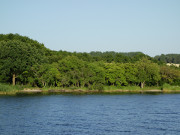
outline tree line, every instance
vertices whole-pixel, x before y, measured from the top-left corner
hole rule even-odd
[[[8,83],[33,86],[36,87],[64,87],[83,88],[103,90],[104,86],[114,86],[118,87],[127,86],[140,86],[142,89],[145,85],[148,86],[160,86],[166,83],[173,85],[180,85],[180,68],[166,66],[166,64],[159,60],[151,57],[140,52],[121,53],[113,52],[95,52],[85,53],[61,51],[55,51],[48,49],[42,44],[37,41],[31,39],[27,37],[16,34],[0,34],[0,83]]]
[[[166,63],[171,63],[180,64],[180,54],[165,54],[167,55],[162,54],[160,55],[158,55],[154,57],[156,60]]]

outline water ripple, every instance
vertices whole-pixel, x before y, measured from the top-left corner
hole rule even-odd
[[[80,135],[84,134],[89,135],[117,135],[121,134],[126,135],[132,134],[135,135],[144,134],[148,135],[175,134],[180,134],[180,116],[179,118],[180,110],[179,104],[180,94],[173,94],[169,95],[96,95],[76,96],[68,95],[70,96],[55,95],[51,96],[19,97],[0,97],[0,135],[19,135],[30,134],[37,135],[41,134],[46,135]]]

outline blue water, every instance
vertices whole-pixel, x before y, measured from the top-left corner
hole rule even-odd
[[[80,95],[82,96],[74,95],[62,95],[40,96],[11,97],[4,96],[4,97],[0,96],[0,135],[87,135],[135,135],[176,135],[180,134],[180,94],[164,94],[160,95]]]

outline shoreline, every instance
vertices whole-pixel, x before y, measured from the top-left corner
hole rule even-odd
[[[86,95],[95,94],[176,94],[174,93],[180,94],[180,90],[160,90],[156,89],[148,90],[102,90],[104,91],[98,90],[83,90],[79,89],[75,90],[52,90],[54,89],[48,90],[32,89],[29,89],[25,90],[20,90],[5,92],[0,92],[0,96],[6,95],[8,96],[13,95],[11,96],[26,95],[45,95],[62,94],[71,94],[80,95],[84,94],[84,95],[88,94]]]

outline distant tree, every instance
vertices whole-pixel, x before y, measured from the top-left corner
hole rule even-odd
[[[136,85],[138,83],[137,74],[138,70],[136,64],[132,63],[126,63],[122,66],[124,66],[125,73],[125,77],[128,84],[129,85]]]
[[[67,57],[63,59],[58,62],[59,70],[61,73],[62,78],[61,79],[61,85],[64,86],[68,86],[79,87],[80,85],[81,76],[82,70],[84,66],[84,61],[80,60],[78,57],[74,56],[67,56]]]
[[[105,67],[106,75],[105,73],[106,82],[111,85],[121,86],[123,85],[127,85],[126,79],[125,76],[125,72],[124,67],[120,64],[110,63],[106,63],[104,69]]]
[[[180,70],[177,69],[177,68],[166,66],[161,66],[160,70],[161,78],[161,79],[163,83],[175,84],[180,85]]]
[[[103,90],[103,86],[105,83],[105,72],[102,66],[100,64],[102,63],[90,63],[88,64],[87,65],[87,70],[88,68],[87,72],[84,72],[85,76],[86,74],[85,80],[86,84],[84,85],[87,85],[89,89],[92,89]]]
[[[73,53],[75,56],[84,61],[91,62],[93,62],[94,61],[92,56],[88,53]]]
[[[154,57],[156,59],[162,62],[167,63],[173,63],[180,64],[180,54],[165,54],[167,55],[161,54],[160,56],[158,55]]]
[[[56,87],[54,86],[59,86],[60,78],[61,78],[61,74],[58,69],[58,64],[56,63],[48,64],[44,63],[46,64],[36,65],[34,65],[31,69],[32,73],[33,71],[33,76],[34,80],[37,84],[38,86],[42,87],[51,86]],[[32,84],[35,82],[31,82]],[[31,79],[33,78],[28,78]]]
[[[114,59],[114,58],[112,54],[110,53],[105,53],[103,57],[103,60],[106,62],[110,63],[115,60]]]
[[[33,66],[35,64],[39,64],[45,61],[44,46],[41,44],[37,42],[34,42],[30,40],[27,42],[20,41],[23,39],[23,36],[21,40],[17,40],[13,39],[13,36],[15,35],[10,34],[9,37],[9,39],[3,40],[0,41],[0,66],[1,64],[0,70],[1,78],[6,78],[7,76],[10,77],[11,75],[12,79],[12,84],[15,85],[15,81],[18,76],[22,74],[26,71],[28,72],[32,65]],[[11,40],[12,39],[14,40]]]
[[[137,71],[137,77],[139,81],[141,84],[141,88],[143,88],[145,84],[145,82],[152,81],[156,81],[158,84],[158,82],[160,79],[160,70],[158,64],[154,63],[151,62],[151,61],[144,57],[145,58],[143,58],[135,64],[137,64],[138,73]]]
[[[131,58],[131,62],[135,62],[140,60],[145,57],[150,59],[150,56],[143,54],[145,53],[138,52],[137,54],[132,57]]]
[[[115,59],[115,62],[120,63],[128,62],[129,61],[127,56],[125,56],[121,54],[117,54],[114,59]]]

